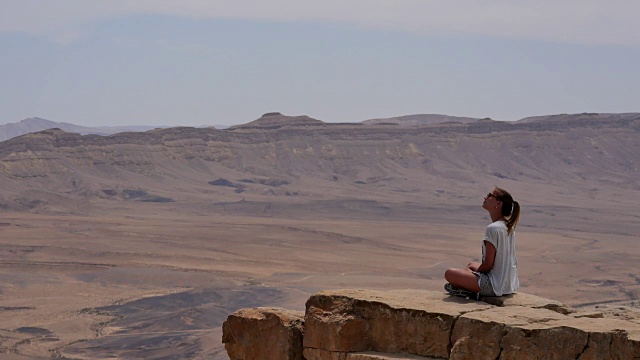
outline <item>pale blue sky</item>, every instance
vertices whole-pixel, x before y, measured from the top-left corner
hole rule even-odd
[[[547,1],[460,1],[454,4],[425,0],[265,1],[65,0],[0,0],[0,124],[37,116],[51,120],[89,126],[112,125],[203,125],[248,123],[266,112],[279,111],[288,115],[306,115],[329,122],[366,120],[370,118],[430,113],[512,120],[543,114],[591,112],[640,112],[640,27],[637,23],[640,1]]]

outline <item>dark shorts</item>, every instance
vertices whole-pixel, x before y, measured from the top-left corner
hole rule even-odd
[[[489,276],[485,273],[472,272],[477,276],[478,280],[478,284],[480,288],[480,295],[483,296],[496,296],[493,290]]]

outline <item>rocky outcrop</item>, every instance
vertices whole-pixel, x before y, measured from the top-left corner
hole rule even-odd
[[[232,126],[228,129],[234,130],[241,129],[253,129],[260,128],[264,129],[267,128],[276,129],[288,126],[318,126],[326,124],[323,121],[317,120],[304,115],[302,116],[286,116],[278,112],[270,112],[262,115],[262,117],[246,124]]]
[[[288,336],[269,334],[264,329],[273,328],[274,321],[255,315],[260,310],[250,309],[240,310],[229,317],[223,328],[223,339],[231,359],[296,359],[319,360],[393,359],[634,359],[640,359],[640,322],[636,316],[618,317],[612,318],[605,312],[580,313],[558,302],[526,294],[519,294],[496,298],[487,298],[479,302],[449,296],[443,293],[417,290],[394,291],[390,292],[369,290],[336,290],[317,293],[308,299],[304,319],[304,335],[300,342],[290,342]],[[272,352],[260,352],[261,344],[266,344],[274,348],[287,348],[287,354],[296,354],[295,357],[274,357]],[[230,339],[243,338],[253,339],[243,345],[236,340],[230,347]],[[285,334],[287,326],[280,322],[278,334]],[[282,319],[287,310],[272,310]]]
[[[223,337],[222,341],[231,359],[253,360],[264,359],[274,359],[291,360],[302,359],[303,312],[272,308],[253,308],[251,309],[241,309],[230,315],[223,325]]]

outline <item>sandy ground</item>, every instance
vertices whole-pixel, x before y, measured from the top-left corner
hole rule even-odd
[[[455,220],[445,212],[435,213],[423,221],[307,219],[237,216],[206,216],[140,207],[127,212],[109,212],[80,216],[3,213],[0,228],[0,357],[12,359],[63,357],[82,359],[124,358],[167,358],[226,359],[222,344],[220,327],[228,314],[239,308],[255,306],[277,306],[302,310],[306,299],[316,291],[334,288],[400,289],[419,288],[441,291],[444,283],[442,275],[448,267],[462,267],[480,257],[480,243],[487,220],[479,207]],[[586,215],[593,210],[578,211],[569,223],[549,214],[560,210],[541,209],[518,229],[518,251],[521,291],[559,300],[577,307],[633,302],[640,292],[638,232],[635,223],[622,228],[613,215],[595,220]]]

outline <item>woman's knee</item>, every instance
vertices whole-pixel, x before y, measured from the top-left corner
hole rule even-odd
[[[446,280],[450,282],[450,280],[454,278],[456,273],[458,269],[450,268],[446,270],[444,276]]]

